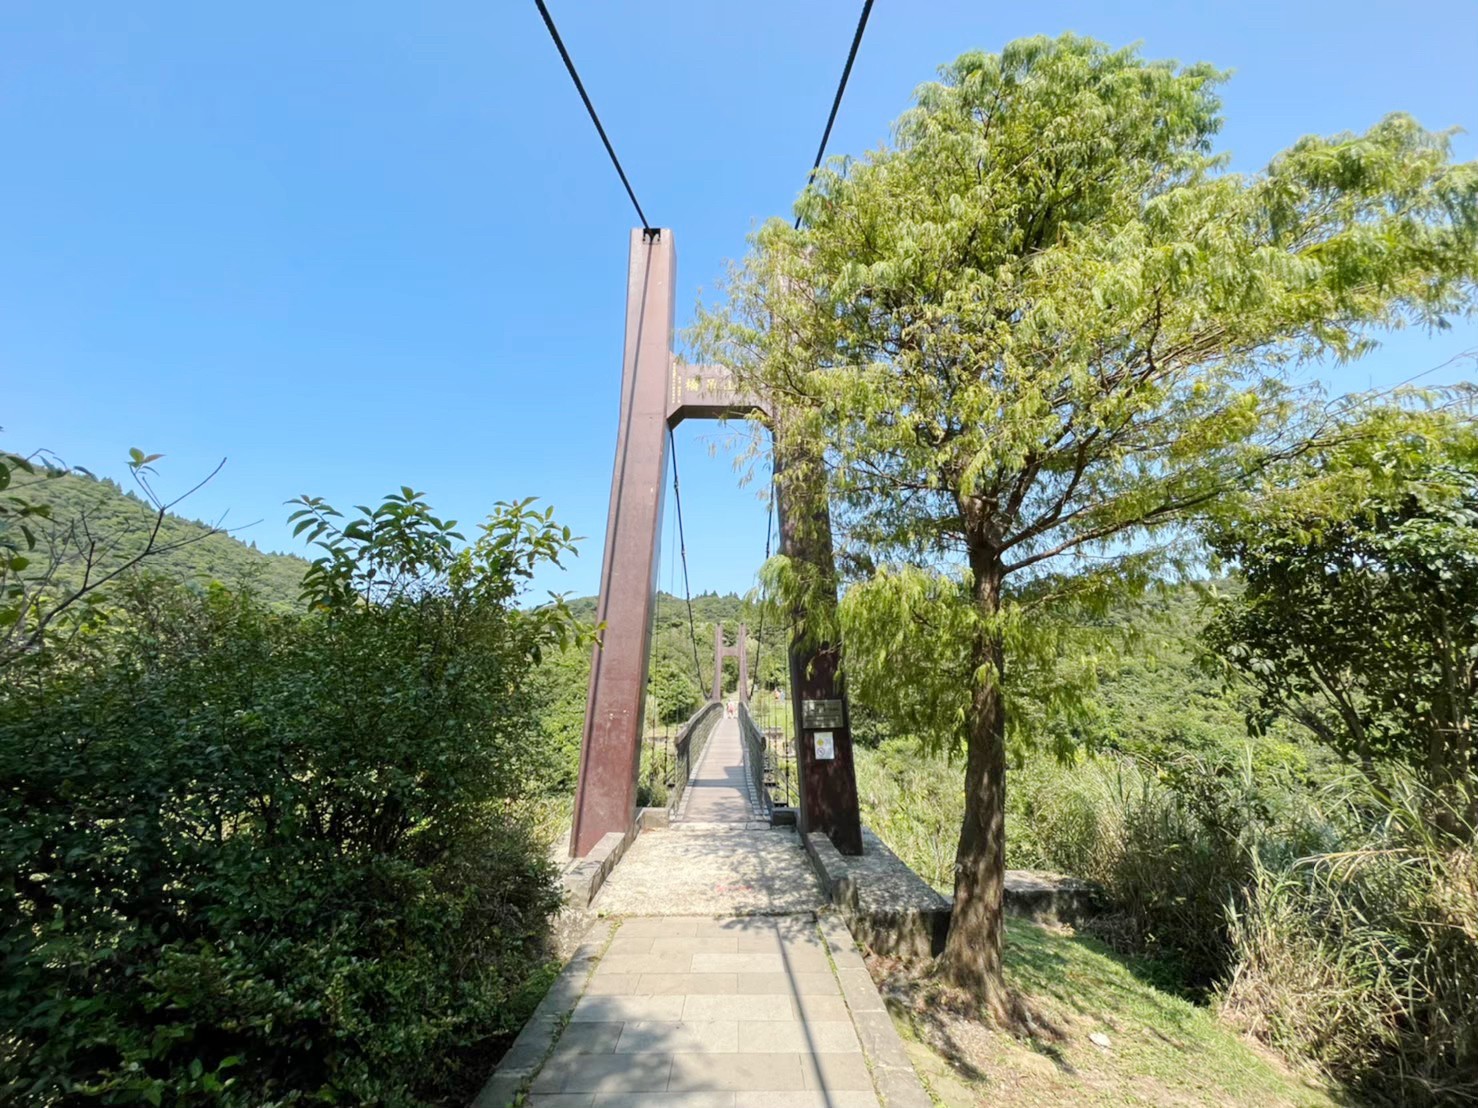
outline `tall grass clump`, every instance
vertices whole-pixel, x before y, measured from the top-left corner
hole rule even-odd
[[[942,893],[953,892],[955,847],[964,810],[964,798],[960,775],[944,755],[920,753],[913,741],[893,739],[881,742],[876,748],[858,747],[856,753],[857,784],[863,821],[874,830],[905,863]]]
[[[1309,856],[1280,869],[1259,866],[1247,896],[1231,918],[1230,937],[1235,964],[1221,992],[1222,1012],[1244,1029],[1289,1054],[1310,1059],[1369,1103],[1413,1105],[1478,1103],[1478,834],[1469,826],[1456,835],[1434,831],[1432,797],[1406,780],[1386,791],[1367,786],[1364,795],[1348,798],[1352,811],[1368,819],[1361,843],[1343,850]]]
[[[1151,769],[1126,756],[1087,756],[1069,764],[1039,759],[1018,774],[1013,804],[1014,862],[1084,877],[1104,886],[1111,913],[1089,925],[1122,951],[1151,956],[1159,965],[1168,984],[1201,993],[1224,975],[1229,964],[1228,910],[1246,894],[1257,864],[1277,865],[1333,842],[1332,832],[1315,807],[1278,780],[1277,772],[1256,762],[1251,748],[1237,752],[1185,757]]]

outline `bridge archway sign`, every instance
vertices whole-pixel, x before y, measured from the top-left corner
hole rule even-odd
[[[672,355],[676,258],[672,231],[665,229],[631,231],[620,413],[596,619],[607,628],[592,658],[570,853],[583,858],[607,832],[627,832],[635,815],[636,781],[659,562],[668,457],[668,430],[686,420],[769,414],[762,400],[737,393],[724,367],[682,365]],[[790,651],[791,694],[801,783],[799,819],[802,831],[825,831],[844,854],[862,852],[849,719],[833,643]],[[830,552],[801,549],[797,529],[786,526],[784,498],[779,501],[782,552],[794,557],[830,557]]]

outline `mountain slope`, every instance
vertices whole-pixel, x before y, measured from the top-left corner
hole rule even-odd
[[[66,552],[54,575],[54,584],[59,590],[80,586],[85,567],[78,546],[95,540],[99,553],[93,577],[118,567],[146,547],[158,513],[150,504],[112,481],[74,473],[43,473],[17,478],[11,491],[33,502],[51,506],[51,520],[35,527],[39,543],[32,569],[40,572],[47,562],[46,549]],[[300,583],[308,562],[296,556],[263,552],[227,533],[213,533],[208,524],[170,513],[160,523],[156,546],[166,549],[147,558],[147,571],[198,587],[216,581],[235,589],[249,588],[271,606],[283,610],[297,607]]]

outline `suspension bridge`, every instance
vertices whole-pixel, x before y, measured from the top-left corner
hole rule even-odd
[[[704,686],[692,604],[673,429],[685,421],[739,417],[767,424],[775,414],[767,398],[742,390],[725,367],[686,365],[673,354],[676,253],[673,231],[648,221],[546,5],[535,0],[546,26],[642,224],[630,236],[620,408],[596,619],[604,631],[592,659],[565,883],[572,911],[596,916],[591,930],[478,1099],[477,1108],[511,1105],[796,1106],[839,1108],[928,1105],[848,928],[827,908],[887,851],[861,829],[846,692],[840,670],[840,643],[789,638],[787,687],[759,689],[750,677],[747,627],[739,626],[733,644],[716,628],[711,688],[706,701],[673,737],[650,733],[646,701],[667,482],[670,469],[695,674]],[[777,480],[764,549],[768,560],[777,519],[780,552],[831,580],[835,572],[824,488],[804,494]],[[865,0],[812,170],[820,166],[872,5]],[[669,787],[663,809],[639,804],[643,750]],[[775,475],[814,460],[776,452],[771,460]],[[738,662],[735,692],[725,698],[724,660]]]

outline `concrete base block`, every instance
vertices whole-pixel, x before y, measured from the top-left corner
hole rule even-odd
[[[560,875],[567,905],[578,910],[587,909],[607,878],[632,842],[643,830],[667,826],[667,810],[660,808],[644,808],[639,810],[625,833],[610,832],[602,836],[586,856],[568,861]]]
[[[1040,922],[1076,925],[1103,912],[1106,907],[1104,890],[1094,883],[1065,875],[1025,870],[1009,870],[1006,876],[1005,899],[1007,914]]]
[[[642,831],[657,830],[664,830],[670,828],[670,809],[663,807],[646,807],[641,809],[638,815],[638,822]]]
[[[857,940],[877,952],[907,957],[928,958],[942,952],[951,905],[890,851],[872,831],[863,827],[863,855],[856,857],[843,856],[824,834],[812,834],[806,837],[806,850],[833,904],[837,906]]]
[[[837,907],[857,941],[879,953],[915,958],[930,958],[943,952],[952,908],[951,900],[932,888],[889,849],[869,828],[862,828],[864,851],[860,857],[843,856],[825,835],[814,833],[804,837],[805,849],[829,899]],[[1005,903],[1007,914],[1040,922],[1078,924],[1104,910],[1103,890],[1090,882],[1062,875],[1013,869],[1006,874]]]

